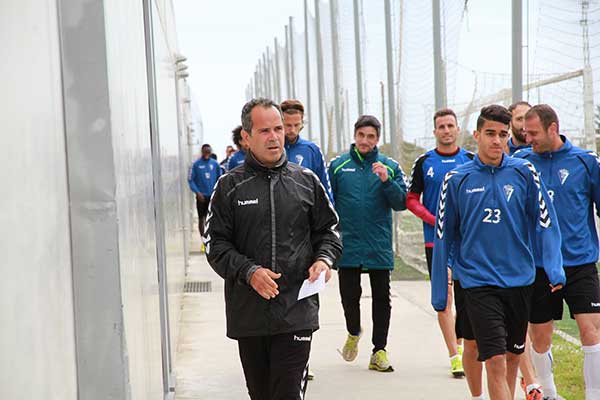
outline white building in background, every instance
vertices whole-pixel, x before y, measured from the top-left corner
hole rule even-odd
[[[87,400],[125,399],[146,400],[172,398],[174,382],[171,374],[187,257],[190,228],[190,201],[186,178],[190,155],[185,102],[177,100],[186,85],[178,74],[178,49],[171,0],[129,2],[118,0],[3,0],[0,5],[0,88],[0,118],[2,153],[0,160],[0,179],[4,187],[0,199],[0,250],[2,254],[0,287],[2,324],[0,331],[0,397],[4,399]]]

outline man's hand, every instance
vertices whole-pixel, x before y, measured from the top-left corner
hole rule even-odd
[[[388,179],[388,175],[387,168],[380,162],[376,162],[372,164],[372,172],[376,174],[382,182],[386,182]]]
[[[260,267],[253,273],[250,279],[250,284],[252,287],[259,295],[268,300],[276,297],[279,293],[277,284],[274,280],[281,277],[281,273],[276,273],[264,267]]]
[[[202,195],[203,194],[198,192],[197,194],[196,192],[196,196],[199,201],[203,203],[204,203],[205,199],[206,198]]]
[[[316,281],[320,275],[322,271],[326,271],[325,276],[325,281],[328,282],[331,277],[331,271],[329,267],[323,260],[318,260],[313,263],[309,269],[309,274],[308,281],[312,282]]]
[[[549,285],[551,289],[551,293],[553,293],[557,291],[562,289],[563,287],[563,285],[561,284],[557,284],[559,285],[554,286],[551,284]]]

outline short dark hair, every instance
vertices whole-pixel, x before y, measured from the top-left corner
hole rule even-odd
[[[241,143],[242,137],[241,135],[242,127],[241,125],[237,125],[231,132],[232,132],[232,140],[234,144],[238,147],[241,147]]]
[[[454,117],[456,123],[458,123],[456,114],[455,113],[452,109],[448,108],[444,108],[435,112],[434,117],[433,115],[434,129],[436,125],[436,119],[442,117],[450,115]]]
[[[376,117],[375,117],[371,115],[361,115],[357,120],[354,125],[354,132],[356,135],[356,131],[360,128],[365,127],[372,127],[375,129],[377,133],[377,137],[379,137],[380,136],[381,124]]]
[[[302,114],[303,117],[304,115],[304,107],[302,103],[298,100],[293,99],[289,99],[284,101],[280,104],[281,110],[283,113],[292,114]]]
[[[212,150],[211,145],[209,144],[203,144],[201,148],[202,152],[203,151],[207,148]]]
[[[512,113],[512,111],[516,109],[517,107],[521,105],[526,106],[530,108],[533,106],[526,101],[518,101],[512,104],[508,107],[508,111]]]
[[[281,110],[280,106],[271,99],[263,98],[254,98],[246,103],[242,108],[241,119],[241,124],[244,130],[250,134],[252,130],[253,124],[251,117],[251,113],[255,106],[259,106],[265,108],[275,107],[281,116]]]
[[[512,117],[511,113],[503,106],[499,105],[490,105],[482,108],[477,120],[477,130],[479,131],[486,121],[493,121],[502,123],[506,125],[509,125]]]
[[[531,118],[535,116],[538,116],[543,127],[546,132],[549,127],[553,122],[557,124],[557,130],[559,126],[559,120],[557,115],[553,108],[546,104],[538,104],[529,109],[525,115],[525,119]]]

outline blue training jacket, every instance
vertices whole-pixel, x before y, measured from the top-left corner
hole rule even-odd
[[[334,201],[329,178],[324,158],[320,149],[315,143],[298,137],[296,142],[294,143],[285,142],[285,148],[287,155],[288,161],[292,162],[309,169],[315,173],[323,185],[330,201]]]
[[[565,268],[598,262],[599,250],[598,238],[594,218],[594,203],[598,211],[600,204],[600,160],[596,154],[572,145],[568,139],[561,135],[564,144],[558,151],[537,154],[530,149],[525,149],[515,153],[515,157],[521,157],[534,164],[546,186],[558,215],[562,238],[561,249]],[[542,265],[543,260],[536,260],[536,265]]]
[[[544,268],[552,285],[566,282],[559,245],[561,237],[556,215],[545,188],[532,164],[522,159],[505,156],[499,166],[484,165],[476,155],[473,160],[458,167],[447,174],[442,185],[436,221],[431,282],[432,304],[435,310],[445,310],[447,301],[447,266],[450,249],[454,247],[453,274],[464,288],[491,286],[506,288],[526,286],[533,283],[535,276],[535,268],[533,252],[533,242],[541,251]]]
[[[246,154],[244,150],[240,149],[232,155],[230,159],[227,167],[227,171],[229,171],[239,166],[244,164]]]
[[[435,215],[439,201],[439,195],[441,186],[446,173],[460,165],[472,160],[474,155],[470,152],[464,149],[460,148],[453,154],[443,154],[439,152],[434,148],[419,156],[414,162],[409,180],[408,191],[413,193],[422,194],[422,204],[431,214]],[[423,230],[424,240],[426,244],[432,244],[434,235],[434,227],[423,221]]]
[[[201,158],[195,161],[190,170],[188,178],[188,183],[191,190],[195,193],[200,193],[205,197],[209,199],[214,189],[214,187],[217,181],[222,174],[222,170],[218,162],[210,157],[208,160]]]
[[[513,143],[512,136],[508,141],[509,155],[511,156],[515,154],[519,150],[531,148],[531,145],[516,145]]]
[[[394,269],[394,259],[392,247],[392,210],[398,211],[406,209],[406,194],[405,176],[397,162],[390,158],[379,153],[377,147],[363,157],[359,152],[353,143],[349,151],[330,161],[329,170],[335,202],[335,208],[339,215],[342,234],[343,249],[341,258],[337,262],[338,267],[390,270]],[[388,180],[383,183],[371,169],[374,162],[381,162],[388,169]]]

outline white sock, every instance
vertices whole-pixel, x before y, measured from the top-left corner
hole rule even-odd
[[[527,385],[526,388],[526,393],[530,393],[532,390],[537,389],[541,392],[542,392],[543,394],[541,385],[540,385],[536,383],[532,383],[534,384]]]
[[[485,400],[485,398],[484,394],[480,394],[482,395],[472,397],[472,400]]]
[[[585,386],[586,388],[586,400],[600,400],[600,343],[590,346],[582,346],[584,354],[584,366],[583,364]]]
[[[531,356],[533,365],[537,374],[538,380],[542,387],[545,396],[551,397],[558,397],[553,375],[553,359],[551,349],[544,353],[537,353],[532,347]]]

